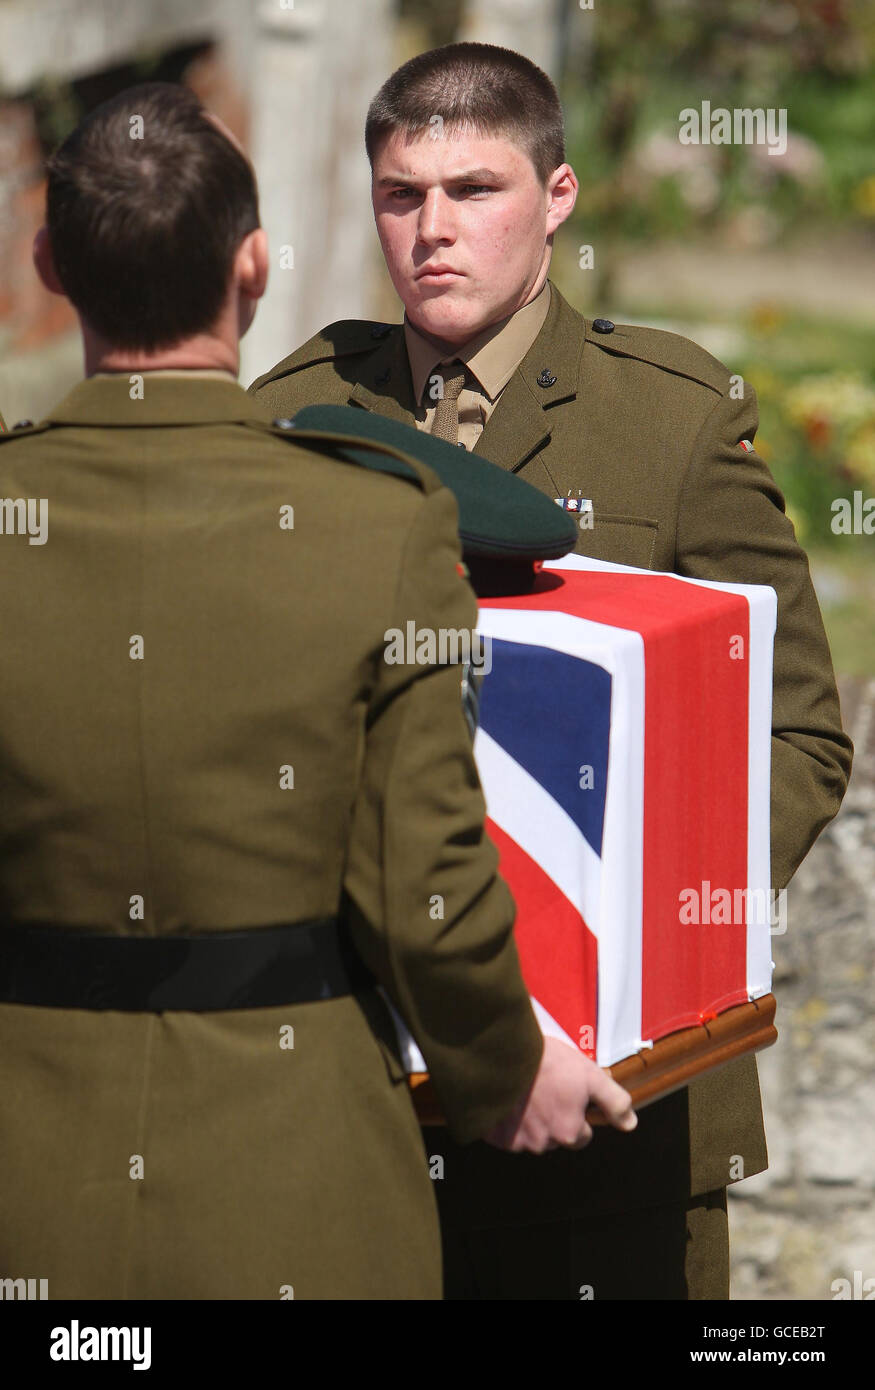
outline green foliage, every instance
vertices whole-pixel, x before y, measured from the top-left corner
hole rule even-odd
[[[839,368],[787,378],[762,362],[750,361],[744,373],[757,391],[761,418],[758,446],[786,496],[801,542],[813,541],[825,548],[848,545],[848,538],[832,532],[832,503],[841,496],[852,500],[854,491],[861,490],[864,498],[875,497],[875,381],[860,368]],[[870,538],[862,537],[862,544],[873,545]]]
[[[600,298],[610,299],[613,246],[620,240],[717,234],[754,245],[774,243],[799,226],[839,220],[875,228],[875,71],[875,7],[860,0],[798,0],[764,5],[752,0],[619,0],[568,22],[569,52],[561,88],[566,117],[568,157],[581,180],[581,193],[572,225],[573,235],[598,245],[601,268]],[[678,139],[682,109],[700,110],[703,100],[716,108],[787,111],[788,149],[782,156],[769,156],[761,145],[682,145]]]
[[[827,551],[857,551],[874,571],[873,537],[836,535],[831,528],[833,500],[842,497],[852,499],[855,490],[862,491],[864,498],[875,497],[875,374],[873,370],[873,334],[868,327],[785,314],[778,306],[762,304],[744,321],[740,354],[731,363],[756,390],[760,419],[756,445],[784,493],[800,542]]]

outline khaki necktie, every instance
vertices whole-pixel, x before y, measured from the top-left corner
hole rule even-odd
[[[458,444],[459,415],[458,410],[458,399],[465,383],[465,365],[457,360],[440,369],[444,380],[443,397],[438,401],[430,433],[453,444]]]

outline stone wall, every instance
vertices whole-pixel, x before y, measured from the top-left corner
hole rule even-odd
[[[786,934],[773,936],[779,1041],[759,1057],[770,1164],[768,1171],[735,1185],[731,1190],[732,1298],[833,1300],[845,1287],[833,1281],[846,1280],[858,1298],[868,1278],[875,1296],[875,1016],[872,1003],[875,968],[875,680],[840,680],[843,721],[856,745],[851,783],[838,817],[826,828],[788,887]]]

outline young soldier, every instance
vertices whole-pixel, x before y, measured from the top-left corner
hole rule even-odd
[[[562,114],[555,89],[543,72],[519,54],[483,44],[454,44],[413,58],[390,77],[371,104],[364,136],[373,171],[373,207],[386,265],[405,310],[403,325],[340,321],[328,327],[252,385],[258,400],[287,415],[309,402],[348,402],[431,430],[515,472],[557,500],[589,498],[576,549],[596,558],[708,579],[773,585],[778,595],[772,742],[772,883],[782,889],[841,803],[852,764],[822,622],[807,566],[773,478],[751,445],[759,423],[754,392],[746,383],[739,395],[727,368],[689,340],[667,333],[580,317],[547,279],[554,234],[573,210],[578,184],[564,153]],[[727,1298],[729,1285],[726,1185],[767,1167],[756,1063],[750,1055],[643,1110],[632,1137],[602,1131],[584,1152],[551,1154],[540,1163],[445,1141],[446,1176],[439,1189],[450,1297],[577,1298],[588,1289],[597,1298]],[[428,1131],[429,1153],[440,1145],[438,1131]]]
[[[477,603],[461,572],[456,500],[432,471],[401,451],[365,444],[365,467],[340,435],[293,433],[238,386],[238,343],[265,288],[267,253],[251,166],[184,88],[155,83],[123,94],[94,111],[49,162],[48,217],[34,250],[46,286],[71,298],[82,323],[86,378],[42,422],[1,439],[0,493],[38,507],[42,534],[0,536],[0,728],[0,1095],[0,1263],[6,1271],[47,1279],[50,1298],[439,1298],[440,1243],[432,1183],[381,984],[418,1038],[459,1141],[486,1136],[529,1153],[590,1138],[583,1110],[594,1099],[619,1126],[635,1127],[627,1093],[565,1045],[544,1046],[521,978],[511,934],[513,907],[483,828],[484,808],[460,695],[460,668],[383,660],[389,628],[472,629]]]

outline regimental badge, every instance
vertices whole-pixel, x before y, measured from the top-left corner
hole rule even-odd
[[[479,721],[480,691],[484,672],[467,660],[462,663],[461,692],[463,711],[472,741],[475,736]]]

